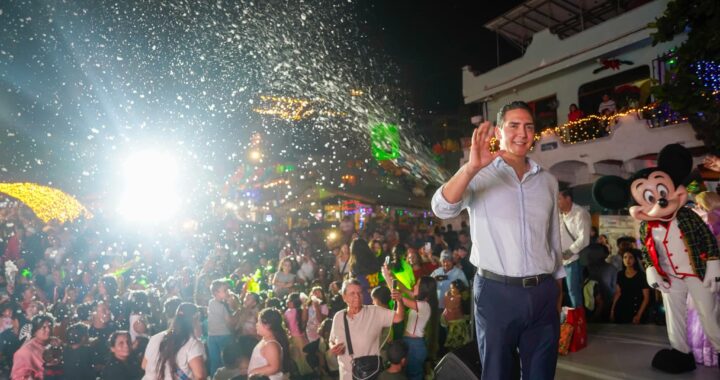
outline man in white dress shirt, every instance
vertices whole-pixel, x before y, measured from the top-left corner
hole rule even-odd
[[[523,379],[553,379],[555,374],[559,333],[559,309],[561,293],[561,280],[565,275],[561,257],[559,216],[557,204],[558,190],[557,179],[526,156],[533,144],[535,131],[532,109],[524,102],[513,102],[503,107],[498,114],[498,127],[493,128],[489,122],[482,123],[473,133],[469,161],[433,195],[432,209],[439,218],[454,218],[464,209],[468,209],[471,237],[473,242],[470,260],[478,269],[473,285],[477,337],[482,369],[482,379],[505,379],[514,377],[518,371],[516,355],[519,351]],[[492,153],[490,146],[493,136],[499,140],[500,150]]]
[[[588,211],[573,202],[571,191],[569,189],[559,192],[558,205],[560,211],[561,225],[561,244],[563,259],[563,263],[566,274],[565,282],[568,290],[569,299],[571,306],[575,308],[583,306],[582,273],[582,267],[580,263],[579,256],[580,251],[589,245],[590,239],[591,217]]]

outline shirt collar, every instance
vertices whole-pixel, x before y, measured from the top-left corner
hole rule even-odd
[[[526,161],[530,166],[530,170],[527,172],[530,174],[535,174],[539,172],[542,168],[542,167],[533,160],[528,157],[526,157]],[[502,166],[510,167],[500,155],[493,160],[491,164],[496,168],[500,168]]]

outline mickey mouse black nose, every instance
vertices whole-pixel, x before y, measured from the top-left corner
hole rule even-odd
[[[658,201],[658,203],[660,206],[660,207],[664,208],[668,206],[668,200],[664,198],[660,198]]]

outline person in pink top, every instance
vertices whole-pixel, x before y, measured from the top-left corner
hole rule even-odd
[[[304,332],[306,322],[303,318],[302,304],[302,300],[299,293],[293,292],[288,295],[286,302],[286,310],[284,314],[285,322],[290,334],[290,355],[292,359],[296,363],[298,370],[301,374],[307,374],[312,372],[312,370],[306,361],[302,349],[308,342],[307,338]]]
[[[43,354],[44,348],[50,339],[54,321],[52,317],[46,314],[41,314],[34,317],[32,320],[31,338],[13,355],[13,367],[10,375],[11,380],[44,379],[44,365]]]

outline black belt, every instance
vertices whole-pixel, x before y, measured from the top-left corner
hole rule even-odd
[[[498,274],[482,269],[477,272],[480,276],[490,280],[503,283],[507,285],[520,286],[526,288],[533,287],[538,285],[544,280],[552,276],[551,274],[541,274],[533,276],[521,277],[514,277],[506,276]]]

